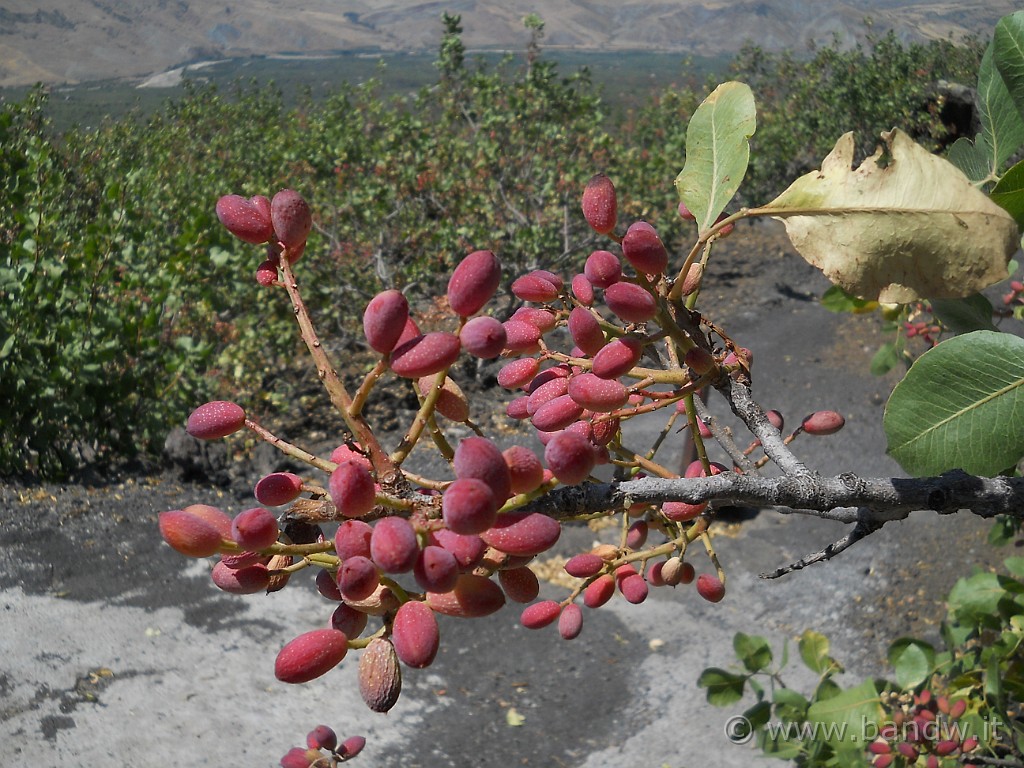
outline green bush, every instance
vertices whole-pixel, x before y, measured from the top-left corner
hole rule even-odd
[[[198,370],[210,353],[207,346],[168,334],[167,316],[181,310],[183,299],[179,278],[158,273],[153,262],[145,269],[146,236],[141,232],[143,213],[131,204],[141,173],[97,177],[71,161],[64,149],[45,139],[40,115],[41,97],[37,94],[24,105],[4,105],[1,117],[6,206],[2,207],[0,251],[0,334],[4,339],[0,355],[0,468],[17,471],[36,464],[47,475],[61,472],[98,448],[129,453],[161,432],[182,399],[166,396],[167,381],[177,380],[176,390],[194,396],[192,371]],[[168,344],[178,351],[171,357],[161,350]]]
[[[740,51],[732,66],[733,77],[749,84],[759,96],[758,130],[752,141],[752,160],[740,202],[751,205],[761,204],[781,191],[783,183],[818,167],[819,162],[843,133],[853,130],[861,157],[874,151],[880,132],[897,126],[934,152],[951,138],[938,113],[936,82],[943,79],[964,84],[975,83],[984,47],[975,39],[958,44],[945,40],[905,44],[891,31],[881,36],[869,35],[867,44],[844,50],[836,39],[828,46],[812,49],[810,58],[798,58],[791,52],[771,53],[749,43]]]
[[[736,719],[727,735],[737,743],[753,741],[766,754],[804,768],[817,766],[887,764],[894,768],[922,764],[952,768],[958,765],[1017,765],[1023,755],[1019,744],[1024,728],[1019,716],[1024,688],[1019,650],[1024,638],[1021,598],[1024,560],[1018,557],[1007,558],[1005,574],[979,570],[957,582],[948,597],[948,613],[940,628],[943,647],[937,648],[923,640],[904,636],[889,644],[887,658],[892,669],[892,679],[870,679],[845,689],[835,679],[845,670],[830,654],[828,638],[811,630],[803,633],[798,642],[799,659],[818,680],[806,694],[784,682],[789,652],[785,646],[778,664],[766,638],[738,633],[733,641],[738,663],[734,669],[706,668],[698,680],[712,706],[730,706],[751,695],[756,700]]]
[[[220,193],[265,194],[290,185],[312,202],[318,229],[303,273],[310,310],[352,340],[362,304],[382,286],[400,287],[414,298],[438,292],[436,281],[466,253],[483,247],[500,253],[511,277],[530,267],[577,260],[598,242],[574,214],[586,174],[601,169],[615,176],[625,214],[653,222],[669,244],[682,238],[684,222],[674,215],[672,175],[685,156],[686,124],[703,95],[692,88],[669,89],[624,121],[613,122],[585,70],[566,78],[538,54],[544,25],[534,17],[527,56],[489,68],[466,59],[458,17],[445,16],[436,84],[408,98],[384,100],[377,82],[342,87],[320,103],[301,96],[293,109],[274,87],[238,86],[231,94],[197,86],[150,118],[137,116],[55,138],[43,118],[45,96],[38,90],[21,104],[0,103],[0,159],[5,203],[0,207],[0,475],[39,469],[45,476],[66,473],[83,460],[153,450],[193,403],[234,392],[254,409],[286,406],[293,394],[288,373],[296,353],[286,308],[264,301],[254,281],[251,255],[215,223],[214,204]],[[935,129],[933,115],[918,113],[926,80],[970,69],[977,51],[939,43],[905,48],[890,36],[876,41],[869,52],[820,49],[811,63],[747,48],[735,66],[763,97],[754,158],[744,189],[763,203],[782,179],[819,160],[843,127],[878,129],[902,118],[918,133]]]

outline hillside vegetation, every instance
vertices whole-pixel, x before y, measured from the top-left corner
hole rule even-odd
[[[595,243],[579,212],[580,191],[591,174],[602,170],[614,178],[624,200],[645,200],[650,208],[623,210],[623,218],[644,218],[655,224],[668,244],[680,240],[672,181],[684,162],[687,118],[705,94],[701,88],[667,90],[615,121],[585,71],[565,75],[539,53],[543,25],[534,27],[527,65],[499,70],[468,64],[457,17],[447,17],[433,85],[406,99],[384,98],[376,81],[339,87],[325,99],[289,106],[276,88],[195,88],[151,117],[123,120],[55,136],[43,116],[46,97],[38,90],[19,103],[0,103],[0,469],[0,474],[62,475],[82,465],[160,449],[165,435],[196,404],[262,381],[240,395],[252,413],[295,407],[289,373],[296,351],[290,330],[292,319],[277,302],[264,302],[249,247],[231,238],[217,222],[213,206],[221,194],[256,195],[291,186],[312,202],[317,230],[300,265],[311,311],[352,343],[362,306],[382,285],[402,288],[412,299],[438,289],[434,282],[471,249],[493,249],[512,276],[530,267],[582,260]],[[817,49],[810,61],[747,47],[736,57],[733,76],[754,86],[761,112],[745,194],[763,203],[795,175],[813,168],[845,130],[856,130],[862,150],[871,148],[879,132],[897,124],[933,150],[949,138],[934,101],[936,79],[975,82],[981,49],[942,42],[902,45],[892,33],[851,51],[835,45]]]

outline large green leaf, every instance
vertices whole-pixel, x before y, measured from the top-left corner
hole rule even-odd
[[[818,737],[826,741],[835,749],[844,744],[859,744],[862,749],[865,745],[866,735],[871,732],[877,733],[876,728],[883,716],[879,695],[872,680],[867,680],[858,687],[846,690],[824,701],[815,701],[809,708],[807,714],[808,721],[819,724]]]
[[[707,701],[715,706],[726,706],[734,703],[742,699],[747,676],[738,674],[719,668],[708,668],[703,671],[698,680],[698,686],[707,689]]]
[[[1024,160],[1016,164],[1003,175],[991,192],[991,199],[1002,207],[1013,216],[1019,227],[1024,227]]]
[[[983,134],[978,134],[974,142],[965,137],[958,138],[949,149],[947,159],[966,175],[976,185],[990,180],[993,169],[990,160],[992,153]]]
[[[958,335],[980,330],[997,330],[992,321],[993,307],[987,298],[979,293],[960,299],[934,299],[931,303],[934,315],[948,328]]]
[[[912,638],[903,637],[893,642],[888,649],[888,659],[896,674],[897,683],[904,689],[913,688],[929,678],[935,666],[935,652],[933,647],[928,643]]]
[[[745,83],[727,82],[717,87],[695,111],[687,127],[685,165],[675,181],[681,199],[696,218],[699,230],[703,232],[710,228],[736,193],[746,172],[749,159],[749,138],[754,134],[756,126],[756,109],[752,91]]]
[[[997,24],[993,38],[994,58],[996,66],[1020,115],[1024,118],[1024,11],[1019,11],[1002,18]]]
[[[979,70],[977,100],[982,131],[973,142],[966,138],[958,139],[949,150],[948,159],[976,183],[997,179],[1003,166],[1024,143],[1024,12],[1018,12],[1002,19],[997,26],[993,41],[985,52]]]
[[[1001,73],[994,59],[995,42],[984,53],[979,71],[978,90],[979,115],[986,143],[991,152],[989,160],[991,172],[997,174],[1006,162],[1024,143],[1024,121]]]
[[[976,188],[953,164],[924,150],[900,130],[882,133],[883,145],[857,169],[851,169],[855,146],[852,133],[844,134],[818,170],[801,177],[771,203],[755,211],[760,215],[770,215],[783,221],[793,245],[805,260],[822,269],[828,278],[851,294],[882,302],[907,303],[923,298],[945,298],[969,295],[1007,276],[1006,263],[1018,246],[1018,228],[1012,217]]]
[[[932,475],[956,468],[980,475],[994,475],[1011,467],[1024,455],[1024,340],[1012,335],[988,331],[978,331],[950,339],[929,350],[912,365],[905,378],[896,386],[886,406],[883,423],[888,442],[888,451],[907,472],[920,475]]]

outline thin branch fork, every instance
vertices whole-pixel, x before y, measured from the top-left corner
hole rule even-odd
[[[796,457],[785,443],[780,432],[771,424],[765,411],[753,398],[748,385],[726,376],[722,381],[716,383],[716,388],[726,399],[732,410],[761,442],[765,454],[785,473],[796,476],[803,476],[811,474],[807,466]]]
[[[842,537],[818,552],[810,554],[791,564],[780,567],[773,571],[760,574],[761,579],[775,579],[809,566],[832,558],[862,539],[868,536],[881,528],[883,524],[867,521],[860,521]]]

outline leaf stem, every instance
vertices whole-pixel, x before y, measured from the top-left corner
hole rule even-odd
[[[715,239],[723,228],[750,215],[750,209],[743,208],[737,212],[726,217],[712,226],[698,237],[682,266],[674,281],[668,295],[669,301],[676,302],[682,300],[682,288],[689,269],[696,260],[697,256],[706,245],[710,247],[710,242]],[[760,214],[764,215],[775,215],[773,214]]]

